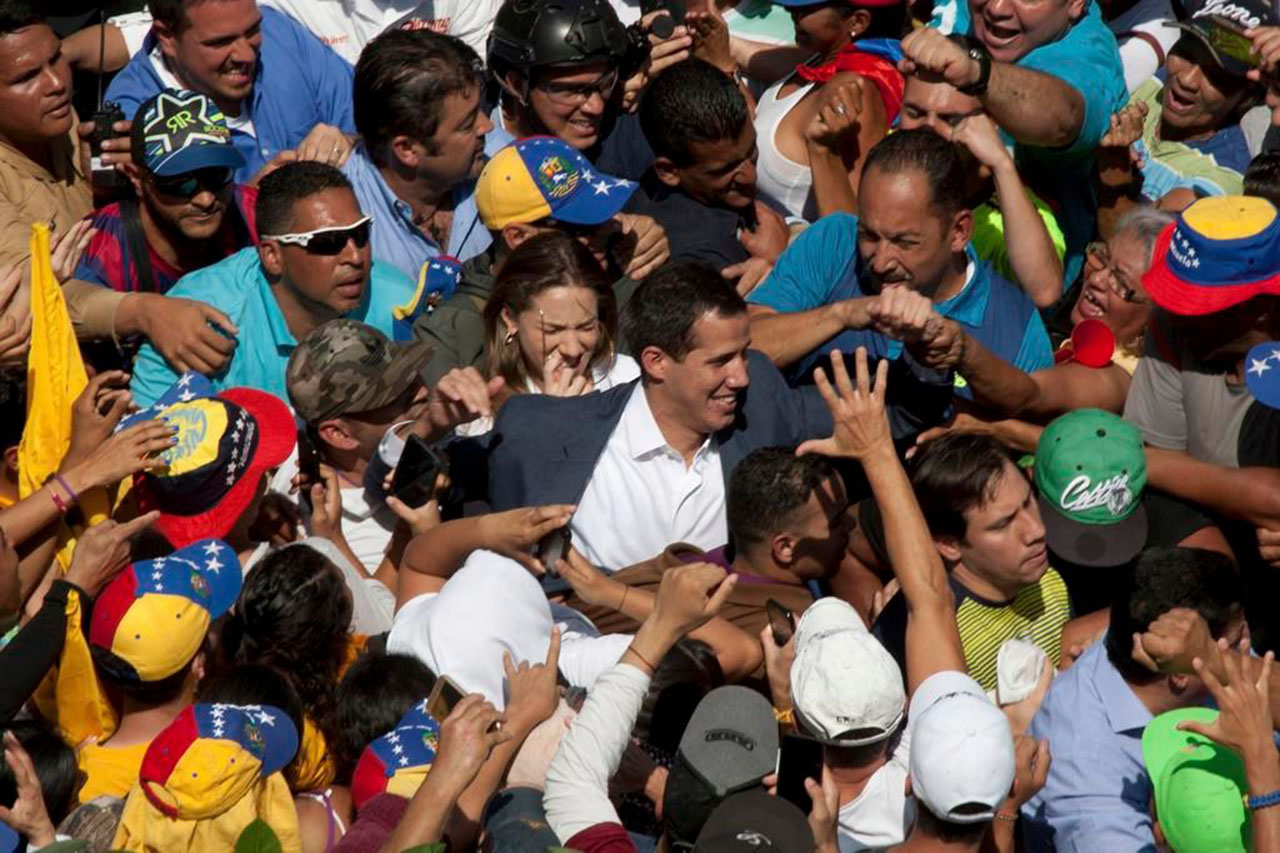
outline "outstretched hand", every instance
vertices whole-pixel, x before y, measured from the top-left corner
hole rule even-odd
[[[842,353],[837,350],[831,351],[831,367],[834,378],[834,386],[821,367],[814,372],[815,384],[832,414],[834,429],[831,438],[806,441],[797,448],[797,455],[815,453],[831,457],[841,457],[863,460],[872,455],[883,452],[894,453],[892,439],[885,407],[885,399],[889,362],[883,358],[877,366],[874,385],[870,379],[866,349],[860,346],[855,353],[856,384],[850,380]]]

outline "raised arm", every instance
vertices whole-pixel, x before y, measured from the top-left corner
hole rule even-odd
[[[1075,142],[1084,124],[1085,104],[1082,94],[1062,80],[1049,74],[993,60],[986,91],[979,96],[987,113],[1018,142],[1037,147],[1060,148]],[[905,75],[920,69],[934,73],[958,88],[963,89],[979,81],[980,67],[964,48],[935,29],[923,28],[915,31],[902,40],[904,58],[899,66]]]
[[[888,364],[884,360],[878,365],[874,386],[869,376],[865,348],[856,352],[856,388],[838,351],[831,354],[834,386],[821,369],[815,371],[815,381],[831,411],[836,426],[831,438],[803,443],[796,453],[813,453],[860,460],[883,517],[886,549],[908,608],[908,623],[906,636],[908,692],[936,672],[950,670],[967,671],[955,616],[953,598],[945,572],[908,478],[895,453],[885,409]]]

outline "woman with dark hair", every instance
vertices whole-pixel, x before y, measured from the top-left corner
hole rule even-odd
[[[333,780],[333,769],[324,738],[334,701],[334,690],[346,666],[362,650],[366,637],[349,634],[352,615],[352,598],[340,570],[326,557],[304,544],[274,550],[255,565],[246,576],[235,611],[224,628],[222,638],[226,659],[233,664],[258,664],[272,667],[288,679],[302,703],[305,717],[299,756],[290,769],[289,780],[295,791],[323,788]]]
[[[491,295],[483,311],[486,334],[486,373],[506,379],[506,394],[543,393],[558,396],[574,396],[607,389],[640,377],[636,361],[618,352],[618,313],[614,292],[596,256],[578,240],[559,232],[547,232],[530,238],[514,249],[499,268]],[[489,431],[493,421],[483,418],[459,429],[459,433],[473,435]]]

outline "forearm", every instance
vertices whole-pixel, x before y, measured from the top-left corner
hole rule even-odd
[[[856,188],[852,185],[849,171],[842,157],[821,145],[810,142],[808,146],[809,160],[812,177],[812,191],[819,218],[837,212],[842,212],[857,215],[857,201]]]
[[[137,302],[139,298],[155,294],[123,294],[106,287],[71,278],[62,285],[68,311],[78,338],[89,340],[110,338],[113,334],[124,335],[137,333],[138,329],[125,329],[118,326],[126,305]]]
[[[1201,505],[1215,512],[1262,527],[1280,527],[1280,470],[1261,467],[1235,469],[1200,461],[1183,452],[1147,447],[1148,484],[1180,499]]]
[[[1141,196],[1132,188],[1112,187],[1105,184],[1099,186],[1097,214],[1099,236],[1104,240],[1116,235],[1118,222],[1124,215],[1142,204]]]
[[[422,845],[431,844],[441,840],[450,817],[461,794],[455,780],[442,774],[435,776],[429,774],[410,801],[402,818],[393,832],[380,849],[381,853],[396,853]]]
[[[993,62],[987,91],[981,99],[985,108],[995,122],[1018,142],[1037,147],[1055,148],[1067,146],[1075,141],[1083,125],[1084,101],[1080,93],[1061,80],[1048,74],[1002,62]]]
[[[117,71],[129,62],[129,52],[123,33],[113,24],[109,23],[105,25],[92,25],[68,36],[62,42],[62,49],[75,69],[87,72],[103,71],[108,72]]]
[[[749,307],[752,346],[766,354],[780,370],[791,365],[849,327],[847,315],[848,305],[842,301],[805,311],[782,313],[758,306]],[[868,300],[851,300],[856,303],[864,303]]]
[[[581,711],[566,733],[548,770],[544,800],[547,822],[563,842],[582,831],[600,823],[617,823],[619,818],[608,797],[608,779],[616,772],[650,683],[650,677],[645,670],[627,663],[619,663],[601,677],[591,691]]]
[[[1017,416],[1035,404],[1039,394],[1039,387],[1030,375],[997,356],[965,331],[958,329],[962,339],[962,356],[956,369],[964,378],[979,403],[1003,415]]]
[[[1005,230],[1005,240],[1008,250],[1009,260],[1018,282],[1031,298],[1038,308],[1048,308],[1061,297],[1063,285],[1063,269],[1052,240],[1043,220],[1030,199],[1012,158],[1008,157],[993,169]]]
[[[499,787],[511,764],[523,743],[537,723],[519,719],[509,720],[503,725],[513,733],[510,739],[494,747],[475,778],[457,799],[456,807],[448,820],[448,833],[453,850],[470,850],[481,832],[485,807]],[[398,846],[396,850],[406,849]]]
[[[67,596],[71,594],[83,595],[77,588],[67,582],[59,582],[53,586],[45,598],[39,611],[0,653],[0,670],[6,673],[0,692],[0,723],[7,723],[15,717],[60,656],[66,634],[66,610]]]
[[[399,569],[440,578],[447,578],[457,571],[472,552],[483,547],[481,516],[474,516],[445,522],[427,532],[414,537],[404,549]]]
[[[715,616],[704,625],[690,633],[687,637],[706,643],[715,654],[728,681],[735,682],[755,672],[763,662],[763,652],[758,641],[724,619]],[[632,587],[610,578],[598,598],[603,602],[616,602],[617,606],[606,604],[626,616],[642,624],[651,615],[657,598],[652,592],[636,587]]]

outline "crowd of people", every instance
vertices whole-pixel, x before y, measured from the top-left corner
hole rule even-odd
[[[0,0],[0,851],[622,851],[1280,853],[1279,675],[1280,510],[1280,5],[1254,0],[124,0],[62,18],[37,0]]]

